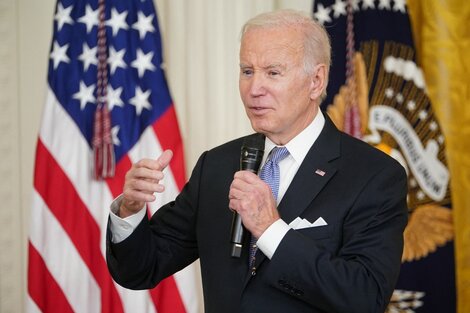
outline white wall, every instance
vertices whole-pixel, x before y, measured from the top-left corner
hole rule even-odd
[[[27,239],[35,146],[44,101],[48,58],[55,5],[56,0],[0,0],[0,153],[2,157],[0,163],[0,312],[24,312],[24,296],[26,292]],[[244,21],[259,12],[288,7],[310,12],[312,4],[309,0],[156,0],[163,41],[169,84],[178,115],[185,146],[188,174],[200,153],[204,150],[251,131],[243,110],[238,93],[238,59],[239,31]]]

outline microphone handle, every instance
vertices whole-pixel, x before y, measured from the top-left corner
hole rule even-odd
[[[238,213],[234,212],[232,223],[232,231],[231,236],[232,234],[231,243],[231,256],[234,257],[239,258],[241,255],[243,246],[242,241],[243,243],[244,228],[242,224],[242,220],[240,215]]]
[[[231,256],[233,257],[240,258],[242,252],[243,246],[243,241],[245,229],[242,223],[242,220],[240,215],[236,212],[234,212],[233,217],[232,223],[231,240]],[[243,168],[243,170],[247,170],[256,174],[257,174],[257,170],[256,172],[255,169],[249,168]]]

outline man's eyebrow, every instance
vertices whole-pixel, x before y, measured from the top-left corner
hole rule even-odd
[[[279,63],[275,63],[264,67],[264,69],[268,70],[273,69],[284,69],[287,67],[283,64]]]
[[[283,64],[279,63],[273,63],[275,64],[270,64],[266,66],[262,67],[262,69],[266,70],[275,69],[279,69],[277,68],[284,69],[287,67]],[[241,63],[239,64],[240,68],[249,68],[253,67],[252,65],[244,64],[245,63]]]

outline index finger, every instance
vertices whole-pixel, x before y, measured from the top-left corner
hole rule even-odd
[[[259,181],[260,179],[257,174],[254,173],[250,171],[244,170],[235,172],[234,179],[239,179],[248,183],[254,183]]]

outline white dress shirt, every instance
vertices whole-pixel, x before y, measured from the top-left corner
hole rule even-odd
[[[289,152],[289,154],[286,158],[279,162],[280,174],[280,182],[278,194],[277,204],[279,204],[308,152],[318,137],[325,123],[325,118],[320,110],[310,125],[285,145]],[[119,243],[128,237],[140,223],[144,217],[146,213],[144,209],[133,215],[127,217],[123,219],[116,215],[119,209],[122,199],[122,194],[111,203],[110,221],[110,229],[112,233],[112,242]],[[268,228],[257,241],[258,248],[270,259],[271,259],[276,249],[287,232],[290,228],[281,218]],[[268,137],[265,141],[265,151],[262,162],[263,166],[270,151],[276,146]]]
[[[320,110],[310,125],[308,126],[300,133],[286,144],[285,146],[289,152],[288,156],[279,162],[280,176],[280,181],[278,193],[277,204],[279,204],[308,152],[318,137],[325,123],[325,118]],[[278,246],[285,235],[290,228],[288,224],[281,219],[269,226],[266,230],[260,237],[256,243],[259,249],[270,259],[271,259]],[[267,157],[272,149],[276,146],[268,137],[265,141],[265,152],[262,164],[266,162]]]

